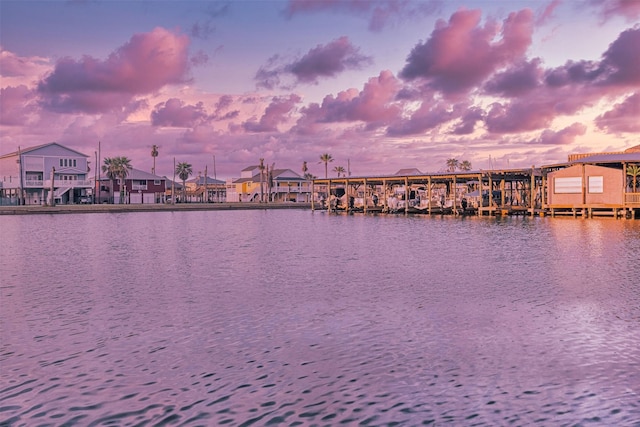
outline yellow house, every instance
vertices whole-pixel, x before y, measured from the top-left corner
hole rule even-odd
[[[266,168],[261,174],[260,166],[251,166],[241,170],[241,177],[237,179],[232,179],[227,181],[226,192],[227,201],[244,202],[309,202],[311,198],[312,181],[304,178],[290,169],[270,169]]]

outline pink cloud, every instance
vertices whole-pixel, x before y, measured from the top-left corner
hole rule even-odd
[[[289,113],[294,109],[295,105],[299,103],[302,99],[297,95],[290,95],[289,97],[283,98],[274,98],[271,103],[266,109],[259,121],[248,121],[243,124],[244,129],[250,132],[274,132],[278,130],[277,126],[289,119]]]
[[[0,89],[0,124],[14,126],[25,125],[29,116],[27,115],[35,109],[30,105],[34,98],[34,93],[24,85],[14,87],[11,86]]]
[[[554,13],[556,8],[561,4],[561,0],[553,0],[547,4],[539,15],[536,20],[536,25],[543,25],[553,18]]]
[[[526,9],[519,12],[510,14],[503,24],[500,40],[494,41],[500,32],[500,28],[495,22],[490,21],[480,28],[481,11],[477,10],[462,10],[453,14],[448,23],[440,20],[428,40],[415,46],[407,58],[407,63],[400,73],[401,77],[407,80],[425,79],[431,87],[446,93],[455,93],[466,92],[481,82],[499,67],[505,66],[515,60],[521,60],[529,47],[533,30],[533,14],[531,10]]]
[[[640,132],[640,92],[636,92],[627,98],[622,102],[615,105],[612,109],[597,117],[595,120],[596,125],[601,129],[605,129],[612,132]]]
[[[392,122],[398,118],[401,112],[401,106],[395,103],[396,96],[400,88],[400,83],[390,71],[386,70],[381,72],[378,77],[370,78],[361,91],[354,88],[340,92],[335,96],[329,95],[324,98],[321,105],[314,103],[302,110],[302,115],[297,124],[297,131],[304,133],[317,128],[316,124],[323,123],[358,122],[365,122],[367,129],[374,129]]]
[[[630,21],[640,18],[640,3],[636,0],[591,0],[590,3],[598,7],[601,15],[606,20],[616,16],[622,16],[626,18]]]
[[[573,143],[576,137],[585,134],[587,129],[585,125],[577,122],[559,131],[555,131],[548,129],[543,131],[538,138],[530,142],[530,144],[551,145],[567,145]]]
[[[318,45],[303,56],[288,64],[282,65],[276,65],[280,58],[276,56],[272,57],[267,65],[260,68],[255,77],[258,86],[270,89],[279,85],[283,75],[292,75],[298,83],[317,83],[320,78],[334,77],[345,70],[357,70],[373,62],[370,57],[360,54],[359,49],[352,44],[347,37],[341,37],[325,45]]]
[[[156,105],[154,109],[151,113],[151,121],[153,126],[174,127],[192,127],[205,120],[208,116],[206,111],[202,102],[200,102],[195,105],[185,105],[184,102],[176,98],[172,98],[164,102]]]
[[[459,112],[452,108],[450,104],[444,101],[436,102],[429,100],[425,100],[422,104],[419,109],[414,112],[409,119],[393,124],[387,128],[387,135],[392,136],[404,136],[421,134],[429,130],[433,129],[458,117]]]
[[[0,48],[0,76],[5,77],[11,77],[32,76],[40,71],[43,67],[48,65],[48,60],[38,57],[21,57],[12,52]]]
[[[397,80],[390,71],[382,71],[378,77],[372,78],[365,84],[363,90],[359,92],[353,89],[339,93],[337,97],[328,96],[323,100],[322,107],[324,114],[323,122],[359,121],[386,123],[398,116],[400,110],[398,106],[391,104],[400,86]]]
[[[48,108],[61,112],[82,112],[95,113],[119,108],[136,95],[151,93],[166,85],[184,82],[189,68],[187,49],[189,44],[189,38],[184,35],[179,35],[162,28],[156,28],[152,32],[134,35],[128,43],[119,48],[104,61],[86,55],[80,60],[64,58],[57,62],[55,69],[38,84],[38,90],[43,98],[43,104]]]

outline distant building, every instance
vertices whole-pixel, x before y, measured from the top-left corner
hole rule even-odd
[[[161,177],[138,169],[132,168],[129,172],[125,180],[123,192],[121,179],[112,180],[104,176],[100,178],[100,185],[98,203],[131,204],[151,204],[164,202],[167,181],[165,177]]]
[[[210,203],[217,202],[226,202],[226,185],[225,181],[215,179],[211,177],[198,175],[199,176],[185,182],[187,202],[206,202]]]
[[[0,204],[24,204],[31,205],[57,203],[66,204],[91,202],[92,186],[90,179],[91,172],[89,168],[88,156],[84,154],[66,147],[56,142],[27,148],[0,156]]]
[[[258,202],[262,201],[283,202],[310,202],[311,198],[311,190],[312,180],[306,179],[290,169],[283,169],[265,170],[261,175],[259,166],[251,166],[242,170],[240,178],[227,180],[226,187],[226,193],[227,201],[244,202]]]

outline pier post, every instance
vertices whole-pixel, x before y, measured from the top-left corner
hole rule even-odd
[[[453,197],[452,198],[452,212],[456,217],[458,214],[457,205],[456,201],[457,197],[457,181],[455,173],[453,176],[452,183],[452,189],[451,187]]]
[[[493,215],[492,214],[493,200],[493,182],[491,172],[489,172],[489,196],[488,200],[489,206],[488,205],[489,211],[489,216]]]
[[[363,207],[363,211],[366,215],[368,206],[367,199],[368,191],[367,180],[368,179],[364,178],[364,194]]]
[[[409,211],[409,196],[410,194],[408,182],[408,177],[405,176],[405,181],[404,179],[405,185],[405,215],[407,215]]]
[[[477,210],[477,215],[480,216],[482,215],[483,199],[482,189],[483,185],[482,178],[482,174],[481,172],[478,176],[478,192],[479,196]]]
[[[534,216],[535,208],[534,200],[535,178],[535,165],[532,165],[531,171],[530,192],[530,197],[529,203],[531,215],[532,217]]]
[[[428,179],[428,212],[430,216],[432,213],[432,197],[431,176],[429,176]]]

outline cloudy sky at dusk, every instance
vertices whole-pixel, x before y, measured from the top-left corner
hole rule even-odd
[[[264,158],[266,163],[299,171],[306,160],[313,175],[324,176],[324,166],[318,163],[322,152],[334,156],[333,166],[349,166],[353,175],[389,174],[406,167],[433,173],[444,168],[447,157],[469,160],[475,169],[537,166],[565,161],[568,153],[623,150],[640,143],[640,0],[458,1],[405,0],[175,1],[64,1],[0,0],[0,154],[56,140],[93,158],[100,140],[102,157],[128,156],[135,168],[151,171],[151,145],[159,145],[156,173],[171,176],[174,159],[191,163],[195,172],[212,169],[214,155],[218,178],[239,177],[240,170]]]

